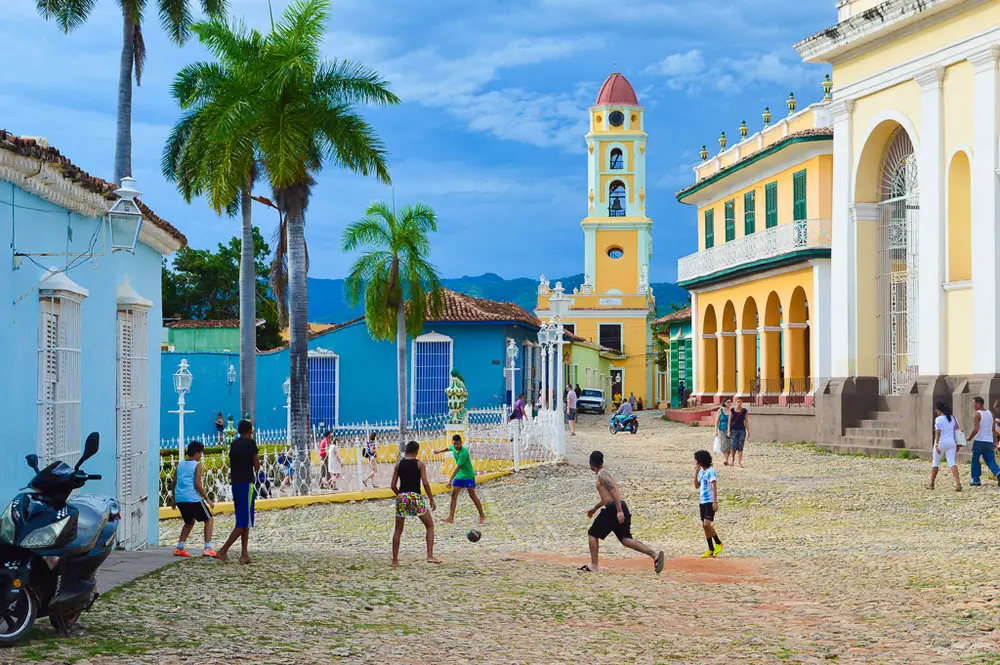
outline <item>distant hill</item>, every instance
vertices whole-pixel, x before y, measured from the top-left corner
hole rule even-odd
[[[482,275],[443,279],[444,285],[449,289],[472,296],[515,303],[532,312],[536,304],[538,279],[534,278],[505,279],[493,273],[486,273]],[[360,316],[364,313],[362,305],[351,309],[344,300],[342,279],[325,279],[309,278],[309,321],[319,323],[334,323],[343,322]],[[657,302],[658,315],[672,312],[671,303],[686,304],[689,298],[688,292],[672,283],[652,283]],[[568,293],[583,283],[583,273],[552,280],[553,284],[560,280]]]

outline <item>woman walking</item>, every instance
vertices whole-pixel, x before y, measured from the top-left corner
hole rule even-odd
[[[745,442],[749,435],[749,421],[748,412],[743,406],[743,402],[741,398],[737,397],[735,403],[735,408],[731,409],[728,425],[728,432],[732,457],[732,463],[743,469],[742,459]]]
[[[953,416],[951,407],[942,402],[938,402],[935,406],[936,417],[934,422],[935,434],[935,440],[932,458],[932,467],[928,489],[935,490],[935,483],[941,461],[943,457],[951,469],[956,487],[954,491],[961,492],[962,488],[956,460],[956,455],[961,446],[956,442],[962,438],[957,433],[959,429],[957,421]]]
[[[375,478],[378,471],[378,460],[377,462],[378,448],[375,432],[370,432],[366,443],[362,449],[362,456],[369,461],[369,471],[364,481],[366,487],[370,484],[373,489],[376,487],[375,482]]]
[[[720,441],[720,449],[724,456],[724,465],[728,466],[730,462],[731,448],[729,429],[729,423],[731,404],[730,398],[724,398],[723,402],[716,413],[716,434]]]

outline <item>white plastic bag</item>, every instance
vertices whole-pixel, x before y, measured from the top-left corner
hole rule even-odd
[[[723,449],[722,449],[720,436],[717,433],[714,439],[713,450],[713,454],[723,454]]]

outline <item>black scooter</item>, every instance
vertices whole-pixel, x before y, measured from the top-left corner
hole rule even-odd
[[[70,494],[90,480],[99,480],[101,476],[88,474],[81,469],[82,464],[98,452],[100,435],[92,432],[86,440],[83,455],[73,468],[62,462],[55,462],[39,471],[37,455],[27,455],[27,463],[36,473],[27,490],[17,495],[0,515],[0,647],[12,647],[28,633],[36,618],[48,616],[53,627],[68,636],[83,611],[89,610],[97,597],[95,573],[114,547],[116,533],[121,517],[118,503],[114,498],[92,495],[78,496],[70,500]]]

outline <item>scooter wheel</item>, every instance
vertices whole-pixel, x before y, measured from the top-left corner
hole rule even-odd
[[[617,431],[614,426],[615,425],[609,425],[609,433],[613,435],[617,433]]]
[[[27,634],[34,623],[37,616],[38,603],[31,589],[24,588],[17,596],[15,600],[5,608],[6,612],[0,615],[0,648],[13,647]]]
[[[80,616],[80,612],[71,612],[57,615],[50,615],[49,619],[53,628],[62,633],[64,637],[69,637],[73,629],[76,625]]]

